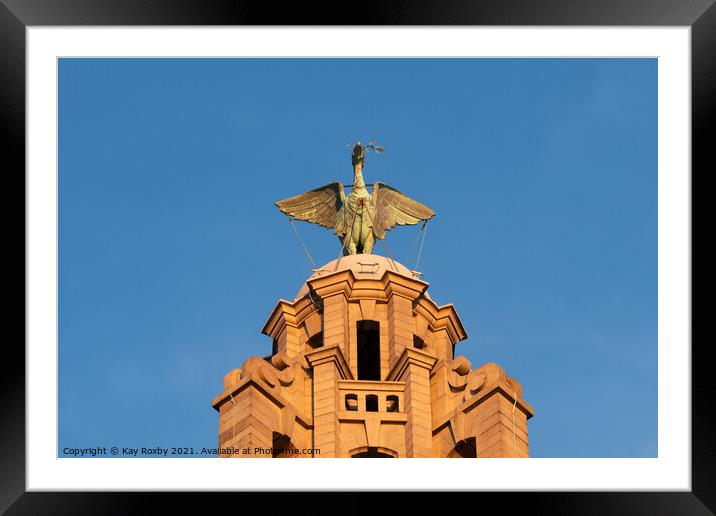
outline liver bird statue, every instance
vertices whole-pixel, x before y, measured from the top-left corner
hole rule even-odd
[[[358,142],[353,146],[352,157],[354,179],[351,192],[346,197],[343,185],[339,182],[333,182],[305,193],[279,201],[275,203],[279,210],[293,218],[314,223],[333,230],[341,242],[344,255],[357,254],[371,254],[376,239],[384,239],[387,231],[398,225],[413,225],[433,217],[436,213],[426,206],[408,197],[396,189],[382,182],[374,182],[372,194],[368,192],[362,174],[366,150],[380,152],[384,149],[373,142],[365,145]]]

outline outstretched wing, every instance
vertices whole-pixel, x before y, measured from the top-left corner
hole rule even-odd
[[[337,234],[345,233],[344,224],[344,215],[345,197],[343,185],[339,182],[334,182],[299,195],[279,201],[275,203],[280,211],[296,219],[318,224],[327,228],[334,229]]]
[[[385,232],[397,225],[412,225],[424,220],[432,218],[436,213],[426,206],[406,196],[396,189],[386,184],[376,182],[372,194],[371,212],[374,237],[381,239],[385,237]]]

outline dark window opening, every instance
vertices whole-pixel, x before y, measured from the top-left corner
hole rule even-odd
[[[380,380],[380,340],[379,323],[376,321],[358,321],[357,326],[358,380]]]
[[[310,337],[308,341],[308,345],[311,349],[315,349],[319,348],[323,346],[323,332],[319,332]]]
[[[470,458],[477,458],[476,438],[472,437],[460,441],[455,445],[453,457]]]
[[[384,453],[378,451],[377,447],[368,447],[368,451],[359,453],[353,455],[352,458],[393,458],[391,455]]]
[[[273,432],[272,447],[272,457],[274,458],[283,456],[288,457],[298,456],[298,451],[293,444],[288,436]]]
[[[413,338],[413,344],[415,348],[420,349],[421,349],[425,348],[425,343],[423,339],[416,335],[414,335]]]
[[[378,399],[377,395],[367,395],[366,398],[366,411],[369,412],[378,412]]]
[[[358,398],[356,394],[347,394],[345,397],[345,406],[346,410],[351,411],[357,411],[358,409]]]
[[[394,395],[388,395],[386,398],[386,408],[387,412],[399,412],[399,400],[398,396]]]

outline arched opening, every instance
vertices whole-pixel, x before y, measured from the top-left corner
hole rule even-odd
[[[474,436],[460,441],[456,443],[454,449],[448,454],[448,458],[476,458],[477,456],[476,440]]]
[[[425,343],[423,339],[416,335],[413,335],[413,346],[418,349],[424,349],[425,347]]]
[[[309,338],[307,342],[308,347],[307,351],[315,350],[323,346],[323,332],[318,332]]]
[[[358,406],[358,399],[357,395],[353,393],[350,393],[345,395],[345,406],[346,410],[351,411],[357,411],[359,407]]]
[[[368,412],[379,412],[378,405],[378,396],[376,395],[370,394],[365,397],[366,410]]]
[[[386,411],[389,412],[399,412],[399,399],[397,395],[388,395],[386,398]]]
[[[299,457],[299,451],[293,444],[289,437],[283,434],[277,432],[273,432],[272,447],[272,458],[292,458]]]
[[[357,358],[358,380],[380,380],[380,327],[378,321],[364,320],[357,323]]]
[[[364,448],[366,451],[355,453],[350,458],[395,458],[393,455],[379,451],[379,447],[369,447],[366,449]]]

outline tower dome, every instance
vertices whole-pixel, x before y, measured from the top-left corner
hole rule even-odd
[[[313,273],[301,287],[294,301],[299,299],[307,295],[309,291],[308,282],[317,278],[326,276],[344,271],[350,270],[357,279],[369,279],[378,280],[382,278],[385,273],[389,271],[403,276],[409,278],[419,280],[421,274],[416,271],[412,271],[407,267],[399,262],[390,258],[378,255],[370,254],[354,254],[340,257],[327,263],[320,268],[314,269]],[[430,298],[426,291],[425,296]]]

